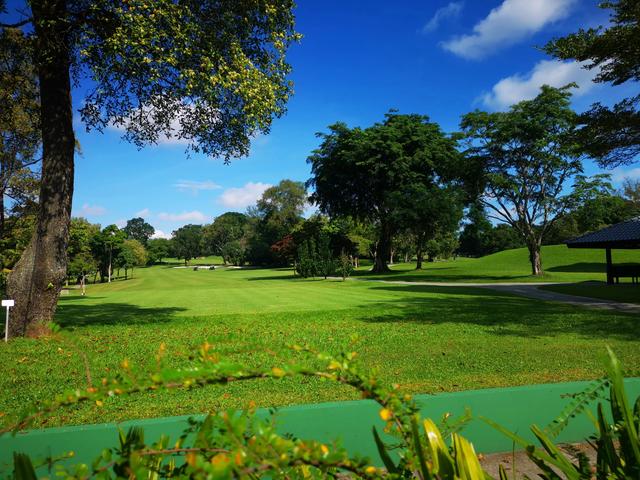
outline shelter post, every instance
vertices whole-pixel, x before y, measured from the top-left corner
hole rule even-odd
[[[612,264],[612,260],[611,249],[607,247],[606,252],[606,270],[607,284],[612,284],[614,283],[613,279]]]

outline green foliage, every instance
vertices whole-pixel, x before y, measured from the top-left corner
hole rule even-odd
[[[252,135],[268,131],[273,117],[283,114],[292,89],[285,55],[291,43],[300,38],[294,31],[293,1],[287,0],[266,0],[255,3],[199,1],[176,2],[165,0],[150,2],[132,0],[125,2],[101,1],[78,5],[71,37],[76,41],[76,62],[90,72],[96,86],[87,96],[81,111],[83,120],[90,127],[102,128],[112,123],[124,127],[126,139],[138,145],[157,142],[162,134],[189,141],[190,148],[213,157],[235,157],[247,155]]]
[[[636,49],[629,46],[640,44],[640,16],[638,12],[640,4],[637,0],[613,0],[599,3],[601,8],[610,9],[610,22],[595,28],[581,29],[577,32],[562,38],[555,39],[544,46],[547,53],[564,60],[574,60],[585,62],[587,69],[598,69],[594,82],[619,85],[640,80],[640,57]],[[598,158],[602,166],[613,166],[633,162],[640,151],[640,114],[638,107],[640,95],[624,99],[611,107],[597,103],[588,111],[582,114],[580,120],[583,126],[577,133],[577,140],[588,154]]]
[[[354,267],[350,257],[343,251],[340,255],[338,259],[337,273],[343,278],[343,281],[350,276],[354,269]]]
[[[172,242],[173,252],[176,257],[184,260],[186,265],[188,261],[199,256],[202,251],[202,240],[203,230],[202,226],[190,224],[182,227],[172,233]]]
[[[203,241],[204,247],[207,253],[222,256],[226,263],[231,260],[222,253],[225,246],[231,242],[235,242],[240,240],[244,237],[246,224],[248,220],[246,215],[236,212],[227,212],[215,218],[212,224],[206,225],[203,229]]]
[[[244,265],[246,258],[246,248],[241,241],[237,240],[232,241],[228,242],[222,246],[220,253],[225,263],[229,263],[233,265],[240,266]]]
[[[56,465],[57,475],[68,478],[94,476],[105,479],[135,476],[139,478],[254,478],[258,475],[274,478],[333,478],[340,472],[348,472],[350,477],[370,479],[477,480],[491,478],[482,468],[472,444],[457,431],[471,416],[465,416],[453,423],[443,423],[439,428],[431,419],[423,419],[413,398],[396,387],[388,389],[358,365],[355,351],[335,356],[294,345],[292,351],[308,357],[306,361],[271,367],[253,367],[218,359],[209,343],[204,343],[188,366],[180,369],[169,369],[164,366],[165,348],[162,344],[156,357],[157,367],[151,372],[137,369],[124,359],[118,372],[101,380],[100,385],[65,393],[28,409],[2,432],[17,431],[27,427],[37,418],[84,403],[94,403],[100,408],[114,397],[177,389],[195,390],[208,385],[260,379],[279,380],[290,377],[317,377],[355,388],[362,396],[378,403],[385,433],[393,439],[393,446],[384,441],[374,426],[372,433],[385,469],[374,467],[367,458],[352,457],[338,444],[327,445],[314,440],[283,437],[277,433],[272,419],[258,420],[252,408],[243,412],[230,411],[210,414],[202,421],[190,420],[188,427],[176,441],[164,435],[155,444],[146,444],[143,429],[135,427],[120,433],[119,447],[107,449],[90,465]],[[607,378],[590,389],[570,408],[574,415],[585,408],[584,398],[593,399],[602,385],[608,385],[612,424],[606,419],[602,404],[597,408],[597,432],[592,440],[598,455],[594,466],[583,453],[578,455],[578,463],[573,463],[554,443],[548,432],[533,425],[531,429],[543,448],[539,448],[488,419],[482,419],[524,448],[528,456],[541,470],[541,479],[558,480],[558,471],[571,480],[597,478],[620,479],[637,478],[640,473],[640,441],[638,430],[640,397],[636,402],[634,410],[625,392],[621,365],[610,349]],[[14,478],[21,480],[35,478],[34,464],[26,455],[14,454]],[[566,411],[552,426],[566,423]],[[51,467],[59,460],[49,458],[44,461]],[[499,478],[507,478],[502,467]]]
[[[134,267],[146,265],[148,259],[146,251],[143,244],[137,240],[133,239],[128,239],[123,242],[120,251],[114,261],[114,263],[117,267],[125,269],[125,276],[127,276],[130,269],[132,272]]]
[[[528,456],[542,471],[540,477],[546,480],[559,479],[557,471],[563,474],[564,478],[577,480],[593,478],[594,474],[599,478],[614,479],[625,479],[638,478],[640,474],[640,438],[638,432],[640,421],[640,396],[633,404],[626,395],[623,372],[620,362],[610,349],[608,349],[607,378],[597,383],[578,396],[578,401],[570,405],[570,410],[562,413],[547,430],[542,430],[534,425],[530,428],[543,448],[539,448],[486,418],[485,421],[511,438],[516,444],[525,449]],[[567,417],[584,410],[586,403],[598,397],[598,391],[609,386],[609,404],[612,424],[605,415],[602,403],[598,404],[597,410],[596,433],[590,441],[598,453],[596,461],[593,465],[584,453],[579,454],[578,463],[574,463],[553,443],[552,436],[558,433],[558,426],[564,426],[568,421]]]
[[[392,236],[399,230],[395,220],[399,209],[398,193],[430,188],[444,181],[462,176],[460,157],[453,140],[445,136],[438,124],[430,122],[426,116],[388,113],[383,123],[377,123],[367,129],[349,128],[344,122],[329,126],[329,133],[319,135],[321,144],[307,160],[311,165],[312,177],[307,184],[315,189],[310,199],[318,205],[321,211],[333,217],[350,216],[357,220],[374,222],[378,230],[375,271],[385,271],[390,254]]]
[[[109,266],[113,267],[115,260],[120,253],[126,237],[125,233],[115,225],[108,225],[98,234],[93,236],[91,240],[91,250],[94,257],[98,263],[101,279],[103,282],[108,276]]]
[[[147,242],[147,246],[146,248],[148,256],[148,262],[151,264],[161,263],[164,258],[171,256],[172,252],[172,247],[170,239],[160,238],[151,239]]]
[[[155,233],[155,229],[141,217],[137,217],[127,221],[126,225],[123,229],[124,233],[126,234],[128,239],[136,240],[143,245],[147,245],[148,241],[153,235]]]
[[[127,476],[163,478],[253,478],[257,475],[275,478],[325,478],[345,471],[357,478],[414,478],[424,480],[436,477],[446,479],[476,479],[484,474],[471,444],[457,433],[451,433],[452,447],[446,445],[438,427],[432,422],[421,418],[417,406],[410,396],[395,389],[387,389],[374,377],[363,371],[355,360],[355,351],[335,356],[294,345],[292,350],[308,358],[307,365],[291,363],[280,366],[255,368],[218,359],[212,352],[212,346],[205,342],[186,368],[176,370],[164,367],[164,345],[158,350],[156,370],[149,372],[138,370],[126,359],[116,374],[103,378],[98,386],[66,393],[29,409],[5,431],[17,431],[28,426],[37,418],[84,403],[93,403],[101,407],[115,396],[127,396],[138,393],[177,389],[193,390],[209,385],[256,379],[280,379],[299,376],[321,378],[354,388],[364,397],[375,401],[380,405],[379,416],[385,423],[385,432],[395,438],[394,450],[401,451],[398,465],[384,452],[389,471],[375,467],[366,458],[352,457],[338,444],[327,445],[312,439],[296,439],[280,436],[275,430],[272,420],[259,421],[253,411],[212,413],[200,422],[193,420],[177,441],[164,436],[154,444],[146,444],[143,431],[137,427],[121,433],[119,447],[106,449],[91,465],[57,466],[57,475],[69,478],[92,476],[108,478]],[[14,461],[17,478],[34,470],[30,460],[23,456]],[[388,448],[375,432],[375,438],[382,453]],[[45,459],[50,466],[56,463],[56,459]]]
[[[68,276],[74,277],[78,278],[78,277],[90,275],[98,270],[98,265],[90,252],[83,252],[74,256],[72,260],[68,263],[67,272]]]
[[[537,97],[514,105],[506,112],[489,113],[478,111],[467,114],[462,118],[461,127],[467,142],[466,157],[482,167],[485,189],[480,201],[491,213],[491,217],[512,227],[520,234],[528,247],[533,275],[543,274],[540,256],[540,246],[547,232],[555,220],[574,204],[577,190],[585,188],[584,184],[565,195],[566,184],[573,176],[582,172],[582,164],[579,149],[572,139],[577,123],[577,117],[569,105],[571,95],[566,87],[561,89],[543,86]]]

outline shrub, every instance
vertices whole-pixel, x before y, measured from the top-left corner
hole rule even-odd
[[[355,360],[356,353],[344,353],[336,357],[299,347],[292,349],[312,356],[321,368],[289,364],[271,368],[253,368],[219,360],[210,353],[210,344],[201,347],[195,362],[181,370],[163,369],[163,346],[158,355],[157,369],[150,373],[138,372],[127,361],[123,362],[119,373],[86,390],[69,392],[33,407],[4,432],[26,428],[36,419],[62,408],[72,408],[79,403],[92,402],[100,406],[114,396],[176,388],[198,388],[207,385],[254,379],[279,379],[296,376],[318,377],[353,387],[379,404],[379,416],[385,423],[384,432],[395,437],[393,446],[386,445],[374,426],[372,433],[385,468],[374,467],[367,459],[352,457],[336,443],[332,445],[278,435],[271,419],[258,420],[251,409],[245,412],[225,412],[210,414],[202,421],[191,420],[188,428],[176,441],[164,436],[156,443],[146,444],[143,430],[135,427],[121,434],[119,447],[108,448],[90,465],[58,466],[57,476],[72,478],[212,478],[217,479],[258,478],[299,479],[353,477],[366,479],[473,480],[490,479],[482,469],[471,443],[457,432],[468,417],[437,426],[433,421],[421,418],[416,402],[396,388],[386,389],[373,377],[361,371]],[[610,479],[640,478],[640,443],[638,436],[640,397],[633,408],[625,393],[621,365],[610,350],[608,365],[608,376],[575,398],[569,408],[544,430],[531,427],[543,448],[538,448],[489,420],[485,420],[525,449],[527,454],[540,468],[544,479],[559,479],[557,470],[569,479],[605,478]],[[609,391],[613,425],[605,419],[602,404],[598,405],[597,432],[593,440],[598,452],[597,462],[593,466],[583,454],[575,465],[554,445],[552,439],[563,427],[607,386]],[[14,479],[35,479],[35,466],[55,464],[59,459],[48,458],[35,465],[27,455],[14,454]],[[500,479],[507,480],[505,470],[500,467]]]

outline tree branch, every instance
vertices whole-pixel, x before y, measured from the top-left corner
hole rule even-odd
[[[23,20],[12,24],[0,23],[0,27],[5,28],[19,28],[30,23],[32,23],[33,19],[34,18],[30,17],[28,18]]]

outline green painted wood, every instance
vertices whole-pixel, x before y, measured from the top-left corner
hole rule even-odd
[[[457,417],[470,408],[474,416],[485,416],[534,441],[528,427],[533,424],[545,426],[555,418],[570,401],[565,395],[581,392],[590,382],[567,383],[480,390],[416,396],[423,416],[439,421],[447,412]],[[118,428],[125,430],[135,425],[144,428],[147,440],[154,440],[164,433],[175,439],[186,427],[187,416],[181,416],[124,422],[120,424],[106,424],[40,429],[20,433],[14,437],[7,435],[0,437],[0,472],[8,470],[14,451],[27,453],[35,459],[75,451],[74,463],[91,462],[105,447],[118,445]],[[371,432],[373,424],[381,428],[383,424],[378,415],[379,406],[372,401],[364,400],[292,406],[279,409],[275,414],[279,432],[292,434],[299,438],[311,438],[329,443],[337,439],[352,453],[371,457],[376,464],[380,464]],[[463,434],[471,440],[479,453],[491,453],[512,450],[510,441],[479,420],[474,419],[465,427]],[[585,414],[573,420],[557,439],[562,442],[580,442],[593,433],[593,426]],[[626,379],[627,392],[633,400],[640,395],[640,378]],[[268,416],[268,410],[259,410],[257,415]]]

